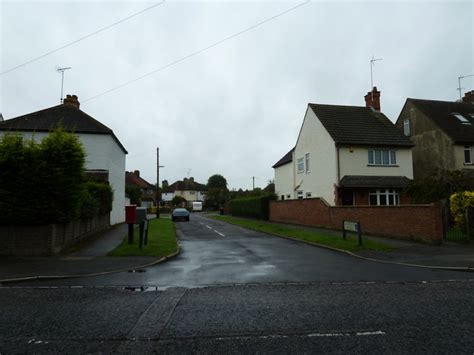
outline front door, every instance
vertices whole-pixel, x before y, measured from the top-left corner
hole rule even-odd
[[[346,205],[346,206],[350,205],[354,205],[354,193],[353,189],[342,189],[341,196],[341,201],[342,205]]]

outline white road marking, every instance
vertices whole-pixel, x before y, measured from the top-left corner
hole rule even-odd
[[[223,237],[225,237],[225,235],[212,228],[211,226],[207,225],[206,226],[207,228],[213,231],[219,235]]]
[[[321,333],[299,334],[294,334],[294,336],[311,337],[340,337],[363,336],[367,336],[386,335],[385,332],[379,330],[379,331],[368,332],[342,333],[337,332],[333,333]],[[243,339],[260,338],[258,339],[277,338],[287,338],[291,335],[279,334],[272,334],[268,335],[261,335],[255,337],[251,336],[221,337],[215,339],[217,340]]]

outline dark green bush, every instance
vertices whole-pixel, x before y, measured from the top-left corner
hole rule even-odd
[[[275,200],[277,198],[273,193],[268,195],[261,196],[255,197],[248,197],[231,200],[228,205],[230,212],[233,216],[237,216],[268,220],[269,216],[269,204],[271,200]]]
[[[55,129],[38,144],[31,140],[25,141],[21,135],[8,134],[0,139],[0,224],[44,224],[68,222],[79,216],[82,202],[84,197],[84,175],[85,153],[77,137],[60,129]]]
[[[81,202],[81,209],[80,218],[91,218],[98,214],[102,215],[110,212],[112,208],[113,194],[112,189],[109,184],[89,181],[84,184],[84,190]]]

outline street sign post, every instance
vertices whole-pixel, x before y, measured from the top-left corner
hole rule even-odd
[[[359,246],[362,246],[362,236],[360,222],[344,221],[343,222],[342,227],[343,235],[343,239],[346,240],[346,231],[349,231],[357,233],[358,243]]]

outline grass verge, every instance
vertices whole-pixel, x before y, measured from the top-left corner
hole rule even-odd
[[[110,256],[150,256],[163,257],[171,254],[177,251],[176,230],[173,222],[169,219],[163,219],[153,219],[149,221],[148,241],[147,245],[143,245],[142,249],[139,249],[139,237],[138,226],[134,231],[134,244],[128,245],[128,236],[125,236],[121,244],[112,251],[107,254]]]
[[[228,216],[208,216],[211,218],[257,231],[289,237],[301,240],[320,244],[348,251],[368,250],[389,251],[393,249],[393,248],[387,245],[365,239],[363,239],[363,245],[359,246],[355,237],[350,236],[345,240],[342,239],[342,232],[340,237],[328,235],[322,232],[312,231],[295,227],[290,227],[268,222],[245,219]]]

